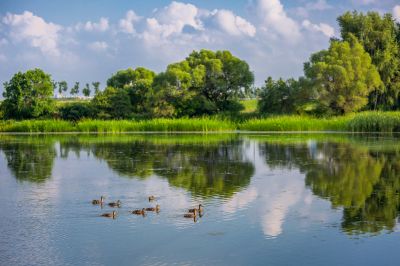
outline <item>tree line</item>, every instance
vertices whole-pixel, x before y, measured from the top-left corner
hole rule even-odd
[[[39,69],[30,70],[24,73],[19,72],[12,77],[10,81],[4,83],[4,100],[1,104],[1,113],[4,119],[25,119],[45,117],[53,117],[74,120],[85,118],[118,119],[164,117],[189,117],[220,114],[238,114],[243,108],[240,99],[250,95],[256,96],[258,100],[258,113],[262,115],[277,114],[306,114],[320,116],[338,115],[365,110],[395,110],[400,108],[400,26],[389,13],[381,16],[378,12],[363,13],[355,11],[345,13],[337,18],[340,28],[340,38],[332,38],[328,49],[314,53],[304,65],[304,76],[297,79],[282,79],[274,80],[269,76],[261,88],[253,88],[254,76],[247,62],[236,57],[228,51],[213,51],[207,50],[193,51],[185,60],[168,65],[165,71],[157,74],[151,70],[141,67],[118,71],[109,78],[105,88],[100,90],[100,82],[93,82],[94,98],[88,102],[76,102],[56,107],[53,98],[54,90],[61,94],[68,92],[68,84],[64,81],[54,82],[48,74]],[[81,91],[86,97],[92,93],[88,82]],[[78,94],[80,85],[77,81],[70,90],[70,94]]]

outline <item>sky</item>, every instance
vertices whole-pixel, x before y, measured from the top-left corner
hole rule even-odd
[[[211,0],[168,1],[164,0],[147,1],[121,0],[71,0],[67,1],[53,0],[0,0],[0,83],[7,81],[17,72],[39,67],[51,75],[55,81],[66,80],[71,87],[76,80],[82,84],[100,81],[103,88],[107,79],[118,70],[142,66],[162,73],[168,64],[183,60],[191,51],[200,49],[229,50],[236,56],[248,62],[255,76],[255,85],[260,86],[269,75],[275,78],[300,77],[303,73],[303,63],[307,61],[312,53],[328,48],[330,37],[340,37],[336,18],[346,11],[377,11],[381,13],[390,13],[400,22],[400,0],[242,0],[229,1]]]

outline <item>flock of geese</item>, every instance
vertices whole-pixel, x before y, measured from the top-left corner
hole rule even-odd
[[[203,211],[204,211],[203,206],[199,203],[198,208],[194,208],[188,209],[187,213],[186,213],[182,216],[185,218],[191,218],[195,220],[196,220],[197,217],[202,217]],[[159,213],[160,211],[160,205],[158,204],[154,207],[143,208],[130,211],[132,214],[145,216],[147,211],[148,212],[154,212]],[[100,199],[96,199],[92,200],[92,204],[94,205],[98,205],[103,206],[105,203],[105,197],[101,195]],[[104,213],[99,216],[103,217],[111,218],[115,219],[117,215],[117,211],[113,211],[108,213]],[[114,202],[110,202],[107,204],[109,207],[116,208],[120,208],[122,204],[123,203],[119,200],[118,200]],[[149,202],[152,202],[156,200],[156,196],[149,196],[148,199]]]

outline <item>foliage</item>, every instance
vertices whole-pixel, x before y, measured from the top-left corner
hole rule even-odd
[[[60,119],[61,118],[65,120],[70,120],[75,121],[80,120],[84,118],[89,118],[93,116],[93,111],[91,106],[90,103],[82,102],[73,102],[75,103],[66,104],[59,108]]]
[[[128,91],[124,89],[119,89],[111,87],[107,87],[104,91],[97,93],[91,102],[92,105],[98,118],[106,119],[109,118],[114,118],[118,119],[125,118],[129,118],[132,114],[132,106],[129,97]]]
[[[75,95],[79,93],[79,82],[75,82],[75,85],[71,88],[70,93],[71,95]]]
[[[384,91],[373,91],[370,96],[370,108],[375,109],[378,107],[384,109],[391,109],[399,107],[400,79],[400,46],[396,36],[400,31],[399,27],[395,22],[391,14],[385,14],[382,16],[377,12],[369,12],[365,14],[355,11],[353,12],[347,12],[337,18],[338,20],[343,40],[350,41],[354,35],[364,47],[365,51],[371,56],[372,62],[376,67],[379,73],[385,87]]]
[[[62,81],[58,82],[58,90],[59,94],[63,94],[62,93],[67,91],[68,89],[68,85],[66,81]]]
[[[320,105],[335,114],[344,114],[360,110],[368,103],[368,97],[369,93],[382,87],[382,82],[375,67],[371,62],[371,58],[355,38],[351,38],[350,42],[344,41],[332,41],[328,50],[323,50],[312,55],[309,62],[305,64],[304,69],[306,77],[310,79],[312,86],[317,93],[317,98]]]
[[[172,114],[178,116],[185,116],[183,115],[195,116],[217,112],[232,111],[236,112],[240,110],[238,107],[238,98],[250,89],[254,79],[253,74],[250,70],[248,64],[244,61],[234,56],[228,51],[219,51],[215,52],[208,50],[203,50],[199,51],[194,51],[183,61],[169,65],[164,73],[159,74],[155,80],[155,87],[157,98],[162,98],[168,107],[163,109],[173,110]]]
[[[120,70],[110,78],[107,81],[107,86],[108,86],[120,89],[124,89],[128,92],[131,106],[131,112],[138,113],[150,113],[149,104],[150,98],[153,94],[153,87],[152,87],[155,74],[153,71],[147,69],[142,67],[139,67],[135,69],[129,68],[125,70]]]
[[[90,96],[91,91],[88,83],[86,83],[86,84],[82,91],[83,95],[87,97]]]
[[[22,119],[37,118],[51,114],[54,106],[52,98],[53,94],[53,86],[50,75],[39,69],[35,69],[33,70],[29,70],[24,73],[19,72],[13,76],[9,82],[5,82],[3,96],[6,99],[1,103],[1,108],[6,119]]]
[[[99,92],[100,88],[100,82],[96,81],[97,82],[92,82],[92,85],[94,90],[94,94],[97,94]]]

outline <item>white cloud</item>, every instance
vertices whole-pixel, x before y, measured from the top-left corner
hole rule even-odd
[[[182,33],[185,26],[189,26],[196,30],[203,30],[203,26],[201,21],[199,17],[199,11],[197,7],[191,4],[186,4],[174,1],[170,5],[159,11],[156,10],[155,17],[146,19],[146,28],[142,35],[143,39],[149,43],[157,44],[155,43],[165,42],[168,37],[175,35],[179,35]]]
[[[131,33],[131,34],[136,32],[134,27],[134,23],[140,21],[141,17],[136,14],[133,10],[129,10],[126,14],[125,18],[121,19],[119,22],[119,26],[121,30],[122,31],[126,33]]]
[[[320,32],[324,34],[325,36],[329,37],[333,37],[335,32],[333,27],[332,27],[329,25],[324,23],[314,24],[312,23],[308,20],[304,20],[302,23],[302,25],[305,29],[316,32]]]
[[[0,54],[0,62],[3,62],[7,61],[7,57],[3,54]]]
[[[219,27],[228,34],[236,36],[245,35],[252,37],[256,34],[256,28],[249,22],[243,18],[239,16],[237,16],[232,12],[228,10],[216,10],[213,14],[214,17]]]
[[[258,0],[256,8],[258,13],[258,17],[261,19],[262,27],[268,34],[272,34],[276,33],[288,40],[296,41],[300,36],[300,32],[298,23],[289,17],[286,13],[283,6],[279,0]]]
[[[109,28],[109,22],[107,18],[101,17],[98,23],[95,22],[87,21],[85,24],[79,23],[75,27],[77,31],[84,29],[82,30],[93,32],[91,31],[103,32],[107,31]]]
[[[4,16],[2,22],[10,27],[10,35],[13,40],[18,42],[21,41],[26,41],[33,47],[40,49],[43,54],[47,55],[55,56],[59,56],[60,54],[58,46],[58,42],[59,32],[62,28],[61,26],[53,23],[48,23],[42,18],[33,14],[32,12],[26,11],[19,15],[15,14],[7,13],[5,17]]]
[[[400,24],[400,5],[396,5],[393,9],[393,11],[392,11],[394,19],[398,21],[396,22],[399,22]]]
[[[315,2],[309,2],[303,7],[299,7],[296,9],[296,13],[301,16],[304,17],[308,17],[310,11],[322,11],[327,10],[332,8],[334,8],[325,1],[327,0],[318,0]]]
[[[101,42],[97,41],[95,42],[91,42],[93,43],[88,44],[88,47],[92,50],[97,52],[101,52],[107,50],[108,46],[109,45],[105,42]]]

